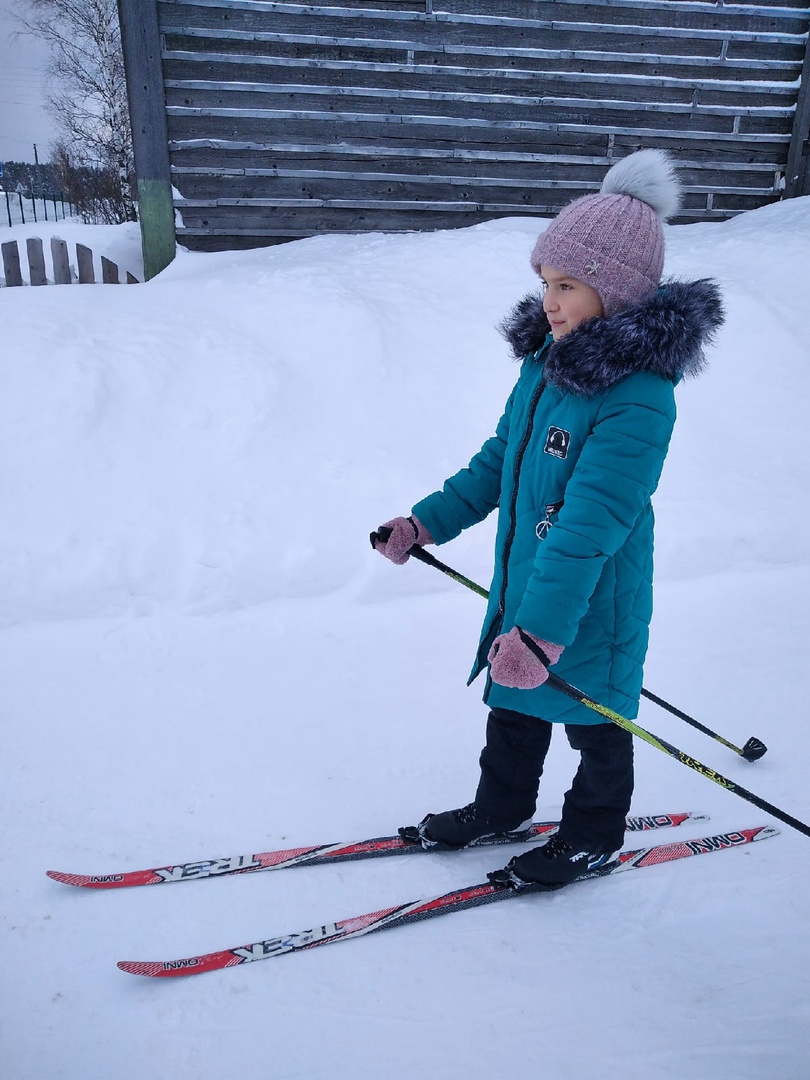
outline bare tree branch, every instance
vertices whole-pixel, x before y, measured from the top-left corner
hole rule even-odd
[[[111,174],[105,188],[118,186],[119,220],[135,220],[135,211],[132,196],[133,159],[125,76],[116,0],[18,0],[18,21],[25,30],[46,43],[50,49],[48,108],[58,124],[59,136],[56,149],[64,169],[66,161],[85,172],[90,167]]]

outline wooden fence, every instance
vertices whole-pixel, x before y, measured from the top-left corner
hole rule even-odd
[[[643,146],[671,149],[686,186],[683,221],[723,219],[788,195],[810,193],[808,3],[797,0],[365,0],[119,0],[134,118],[149,114],[150,122],[136,122],[136,159],[148,160],[149,180],[175,189],[174,206],[183,216],[178,238],[194,249],[245,247],[326,232],[448,228],[515,214],[552,214],[573,197],[595,190],[610,163]]]
[[[16,239],[1,244],[5,287],[29,285],[36,286],[50,284],[91,284],[96,282],[94,256],[91,249],[80,243],[76,243],[76,269],[71,265],[68,246],[64,240],[51,237],[50,244],[52,278],[48,279],[43,243],[40,238],[29,237],[26,241],[28,275],[23,274],[23,264]],[[100,259],[103,284],[120,284],[120,273],[118,265],[102,255]],[[138,279],[127,271],[125,278],[127,284],[138,283]]]

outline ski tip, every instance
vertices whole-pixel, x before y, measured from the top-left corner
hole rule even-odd
[[[58,883],[80,888],[91,889],[103,889],[118,888],[125,884],[143,884],[150,883],[146,878],[152,878],[151,872],[147,874],[127,875],[122,874],[92,875],[69,873],[50,870],[45,872],[47,877]],[[140,878],[145,880],[126,881],[126,878]]]
[[[47,878],[60,883],[77,887],[87,886],[89,878],[84,875],[66,873],[52,870],[45,871]]]
[[[125,973],[147,977],[173,977],[189,975],[206,969],[202,964],[202,958],[196,957],[190,959],[166,962],[156,961],[152,962],[146,961],[119,961],[116,966]]]
[[[116,966],[123,972],[139,976],[165,978],[182,977],[230,967],[245,962],[230,950],[172,961],[119,961]]]
[[[168,973],[163,970],[164,965],[158,962],[118,961],[117,966],[120,970],[130,974],[152,977],[165,975]]]

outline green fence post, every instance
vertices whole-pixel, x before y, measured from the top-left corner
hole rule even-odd
[[[175,257],[176,246],[161,60],[161,49],[156,0],[117,0],[125,66],[134,152],[139,220],[141,231],[145,279],[150,279],[164,269]]]

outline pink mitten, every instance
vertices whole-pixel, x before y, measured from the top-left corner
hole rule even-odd
[[[408,550],[415,545],[424,546],[435,542],[429,530],[412,514],[409,518],[399,517],[387,522],[379,528],[372,538],[375,549],[391,561],[398,565],[404,564],[409,559]],[[385,534],[385,539],[381,538],[380,534]]]
[[[548,678],[548,667],[556,663],[564,651],[564,647],[536,637],[516,626],[510,631],[495,638],[488,655],[491,677],[494,682],[507,687],[521,689],[533,689],[542,685]]]

